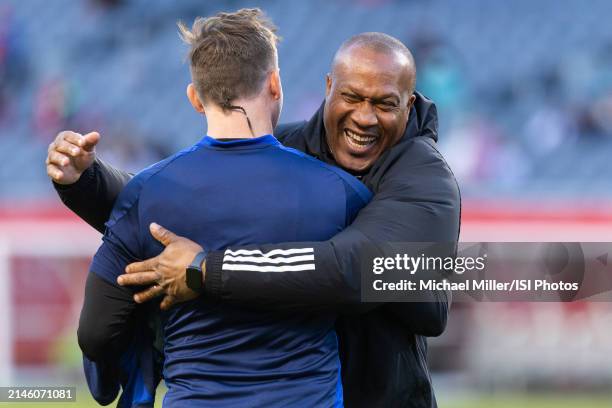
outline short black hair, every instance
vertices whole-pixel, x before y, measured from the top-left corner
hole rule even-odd
[[[414,92],[416,81],[416,67],[413,55],[407,47],[398,39],[387,34],[379,32],[365,32],[353,36],[343,42],[339,49],[335,53],[332,64],[332,68],[334,67],[341,56],[348,50],[356,46],[363,46],[378,52],[391,54],[396,53],[402,55],[408,60],[413,72],[412,79],[410,86],[410,93]]]

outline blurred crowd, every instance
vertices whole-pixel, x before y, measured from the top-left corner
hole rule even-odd
[[[281,121],[305,120],[320,104],[324,94],[323,79],[334,51],[344,39],[359,31],[385,31],[403,40],[415,54],[418,71],[417,89],[437,102],[440,118],[440,146],[460,182],[465,197],[552,198],[610,197],[606,181],[612,174],[612,163],[607,157],[612,148],[612,28],[606,20],[612,11],[612,4],[595,0],[588,8],[573,0],[566,0],[562,8],[552,0],[513,2],[513,6],[470,0],[460,4],[450,1],[396,1],[328,2],[316,1],[295,4],[273,1],[259,2],[281,29],[280,61],[287,97]],[[175,22],[180,19],[189,23],[195,16],[252,5],[238,0],[210,3],[188,0],[177,5],[161,1],[128,0],[28,1],[9,0],[0,5],[0,187],[0,197],[41,197],[51,194],[42,166],[21,167],[33,161],[42,163],[49,142],[59,130],[100,131],[104,138],[99,153],[113,164],[134,172],[199,139],[206,125],[191,112],[183,96],[189,73],[184,61],[185,49],[177,38]]]
[[[278,48],[285,98],[281,122],[309,119],[324,98],[324,78],[336,48],[351,35],[365,31],[383,31],[400,39],[413,51],[417,65],[417,89],[435,101],[439,112],[439,146],[458,179],[464,200],[535,200],[540,208],[542,202],[606,202],[612,195],[609,181],[612,177],[612,29],[612,2],[605,0],[518,0],[495,2],[484,0],[311,0],[302,2],[227,0],[217,2],[146,0],[1,0],[0,5],[0,204],[21,200],[57,202],[43,167],[48,145],[59,130],[99,131],[103,137],[97,152],[107,161],[128,171],[137,171],[202,138],[206,122],[193,112],[184,95],[190,76],[185,61],[186,48],[177,37],[176,20],[191,22],[195,16],[258,5],[273,18],[283,39]],[[568,390],[584,387],[609,391],[612,380],[612,319],[608,302],[566,305],[550,304],[455,304],[445,335],[430,343],[430,362],[438,389],[449,383],[495,390],[504,384],[526,389],[550,386]],[[53,338],[53,361],[68,365],[69,374],[80,380],[81,357],[74,339],[74,326],[81,303],[82,287],[75,279],[89,264],[90,251],[74,252],[74,235],[84,242],[85,231],[77,230],[51,251],[42,245],[28,245],[34,252],[12,264],[15,296],[15,364],[24,366],[49,361],[48,349],[41,346]],[[56,233],[56,223],[41,230],[37,221],[22,236],[50,236]],[[461,371],[470,373],[464,385],[455,375]],[[57,327],[66,327],[60,336]]]
[[[573,161],[588,162],[590,153],[596,155],[612,147],[612,40],[603,41],[591,52],[585,53],[578,49],[570,53],[560,53],[555,63],[539,66],[525,75],[509,80],[500,80],[492,87],[477,89],[471,86],[464,73],[461,53],[435,33],[416,38],[413,48],[419,65],[419,89],[437,103],[441,118],[441,144],[456,176],[467,186],[494,183],[505,186],[519,196],[529,177],[537,177],[551,167],[571,166]],[[553,186],[563,184],[564,180],[553,177],[543,180]],[[558,158],[555,154],[569,149],[575,153]],[[585,192],[576,186],[574,193],[579,195]],[[603,174],[594,176],[606,177],[605,167],[601,167]],[[586,177],[581,182],[589,184],[590,180]]]

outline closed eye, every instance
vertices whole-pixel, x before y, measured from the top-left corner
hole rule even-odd
[[[344,100],[349,103],[357,103],[362,101],[362,98],[354,94],[347,93],[343,93],[341,94]]]
[[[398,107],[395,103],[391,102],[381,102],[377,104],[377,108],[378,107],[384,111],[391,111],[397,109]]]

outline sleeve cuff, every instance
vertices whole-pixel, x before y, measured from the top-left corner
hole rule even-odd
[[[211,251],[207,256],[205,265],[206,269],[204,287],[205,294],[213,298],[221,298],[222,282],[222,272],[223,258],[224,254],[223,251]]]
[[[74,183],[65,185],[63,184],[58,184],[53,181],[53,185],[56,191],[66,192],[65,193],[77,192],[83,189],[83,187],[89,185],[94,181],[96,169],[98,165],[97,158],[93,164],[89,167],[83,172],[78,180]]]

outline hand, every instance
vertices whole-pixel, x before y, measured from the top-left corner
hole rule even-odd
[[[151,223],[150,228],[151,235],[166,247],[160,255],[141,262],[136,262],[128,265],[125,270],[126,274],[118,276],[117,282],[122,286],[139,285],[153,285],[152,287],[134,295],[135,302],[142,303],[150,300],[158,296],[165,295],[160,306],[162,310],[166,310],[176,303],[184,302],[195,298],[199,295],[186,286],[186,269],[191,263],[197,254],[203,250],[201,246],[186,238],[178,236],[155,223]],[[205,269],[203,264],[203,274]]]
[[[49,146],[48,151],[48,155],[46,160],[47,174],[55,183],[65,185],[76,183],[84,171],[93,164],[95,157],[95,147],[101,138],[98,132],[92,132],[85,135],[69,131],[64,131],[59,133],[55,139]]]

